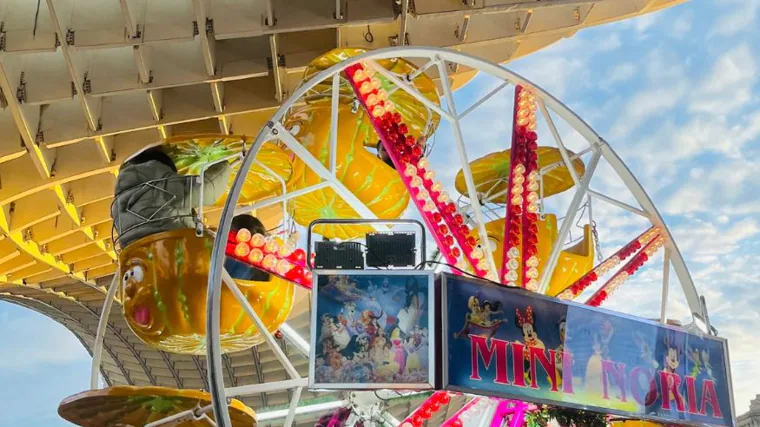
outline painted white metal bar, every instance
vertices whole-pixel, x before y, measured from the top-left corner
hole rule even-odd
[[[298,407],[295,411],[295,415],[303,415],[313,413],[333,410],[345,407],[349,405],[349,401],[345,400],[336,401]],[[282,409],[284,410],[267,411],[269,412],[257,413],[256,419],[259,423],[285,418],[289,412],[289,409]]]
[[[475,185],[466,151],[463,134],[458,117],[452,121],[452,123],[457,149],[468,192],[475,219],[478,229],[481,245],[488,263],[490,273],[491,273],[497,281],[499,277],[492,254],[492,250],[489,244],[488,235],[485,226],[477,193],[477,188]],[[448,109],[453,117],[457,117],[455,102],[449,83],[449,77],[445,68],[444,60],[437,56],[436,60]]]
[[[272,34],[269,36],[270,50],[272,57],[272,74],[274,79],[275,91],[275,97],[278,102],[282,102],[284,95],[281,71],[279,63],[278,34]]]
[[[508,81],[504,81],[504,82],[491,91],[468,108],[462,113],[458,117],[459,120],[462,120],[464,118],[470,113],[476,109],[481,105],[497,94],[503,89],[511,83]]]
[[[120,0],[120,4],[123,20],[128,33],[128,37],[133,38],[137,36],[138,30],[138,23],[133,19],[132,14],[130,10],[129,0]]]
[[[548,288],[549,282],[557,263],[566,238],[570,230],[574,223],[577,212],[589,186],[590,181],[602,155],[601,150],[594,154],[569,206],[558,235],[553,246],[552,251],[542,272],[537,293],[544,294]]]
[[[114,275],[104,301],[103,306],[97,328],[95,340],[93,346],[90,387],[93,390],[98,390],[98,385],[99,375],[103,349],[104,336],[108,325],[108,321],[115,297],[117,291],[120,285],[121,274],[117,271]]]
[[[668,298],[669,290],[669,284],[670,264],[671,252],[670,248],[666,246],[664,249],[663,270],[663,275],[662,292],[660,322],[664,324],[666,323],[666,315]]]
[[[222,281],[228,287],[244,310],[257,326],[258,330],[272,350],[274,354],[283,366],[291,378],[296,379],[300,379],[301,377],[282,349],[277,343],[273,335],[267,330],[266,326],[249,303],[232,278],[226,270],[222,270]]]
[[[284,179],[280,175],[276,173],[264,163],[257,160],[255,160],[255,163],[280,182],[282,193],[281,195],[287,195],[287,185]],[[283,223],[287,222],[288,215],[287,208],[287,204],[283,203],[282,209],[283,213]]]
[[[303,355],[308,358],[310,355],[310,344],[300,335],[287,323],[282,323],[279,328],[279,330],[282,334],[285,339],[289,342]]]
[[[296,410],[298,406],[303,389],[303,387],[297,387],[291,398],[290,404],[284,425],[284,427],[292,427],[296,414]]]
[[[234,215],[238,215],[287,200],[330,186],[330,183],[326,181],[321,182],[283,195],[276,196],[262,200],[253,204],[246,206],[237,207],[234,212]]]
[[[640,209],[598,192],[590,189],[588,189],[588,194],[593,197],[636,214],[644,217],[648,219],[650,218],[650,215],[646,212]]]
[[[410,0],[400,0],[401,4],[401,12],[398,18],[399,22],[398,40],[397,45],[402,46],[406,45],[407,34],[408,30],[408,24],[409,6]]]
[[[563,158],[558,161],[547,165],[540,169],[540,172],[545,174],[556,168],[563,166],[567,166]],[[587,148],[579,152],[569,156],[569,161],[573,161],[583,156],[593,150],[591,147],[587,147]]]
[[[381,414],[382,419],[386,425],[388,425],[392,427],[397,427],[400,425],[400,421],[393,416],[392,414],[387,411],[383,411]]]
[[[209,76],[214,76],[216,73],[216,69],[215,41],[212,33],[210,36],[206,26],[208,17],[205,6],[204,0],[193,0],[192,3],[198,29],[198,34],[200,39],[206,72]]]
[[[408,93],[416,99],[443,117],[450,121],[454,121],[454,117],[449,113],[444,110],[429,99],[425,97],[411,85],[406,83],[390,72],[373,60],[367,61],[367,65],[386,78],[394,83],[395,85]]]
[[[288,132],[280,122],[274,124],[273,134],[278,138],[302,160],[316,173],[323,179],[329,182],[332,187],[362,218],[371,219],[377,219],[377,216],[362,202],[327,170],[322,163],[318,160]],[[374,228],[381,231],[385,231],[388,229],[386,225],[373,224]]]
[[[249,396],[254,394],[281,391],[308,386],[308,378],[299,378],[297,379],[293,379],[275,382],[271,382],[258,384],[253,384],[226,388],[227,395],[231,397],[238,396]]]
[[[340,73],[336,73],[333,77],[332,82],[331,115],[330,138],[329,144],[330,148],[330,165],[329,169],[333,176],[336,176],[337,172],[337,144],[339,128],[338,130],[339,99]]]
[[[562,140],[551,116],[544,103],[540,97],[537,100],[539,108],[545,119],[559,150],[566,167],[567,167],[575,185],[579,185],[579,178],[572,164],[572,161]]]

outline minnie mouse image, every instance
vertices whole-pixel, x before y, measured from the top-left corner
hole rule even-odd
[[[530,368],[530,353],[529,348],[533,347],[544,350],[545,346],[542,340],[540,340],[535,329],[535,318],[532,307],[528,306],[525,310],[525,316],[521,314],[519,309],[516,309],[516,326],[522,329],[524,343],[526,347],[524,351],[524,372],[526,383],[531,383]],[[515,342],[520,343],[520,341]]]

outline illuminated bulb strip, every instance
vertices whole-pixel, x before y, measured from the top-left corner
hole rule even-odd
[[[444,391],[438,391],[434,393],[427,399],[410,415],[399,424],[400,427],[420,427],[444,406],[450,402],[451,398],[448,392]]]
[[[574,299],[593,283],[603,276],[641,248],[645,246],[660,235],[660,230],[655,225],[624,246],[615,253],[606,259],[567,288],[557,295],[557,298],[565,300]]]
[[[462,226],[456,224],[456,207],[442,191],[441,185],[434,178],[434,172],[427,167],[422,148],[411,135],[407,135],[409,130],[399,113],[394,113],[395,107],[387,98],[387,94],[373,81],[380,81],[371,77],[373,71],[359,63],[345,68],[345,73],[358,99],[366,111],[370,112],[371,122],[394,166],[398,172],[423,220],[449,265],[454,265],[466,271],[467,260],[472,264],[472,248],[467,245],[467,236],[462,236]],[[446,226],[446,233],[442,232],[442,225]],[[478,273],[476,261],[473,265]],[[454,274],[460,274],[457,270],[453,269]],[[374,106],[369,104],[378,101]],[[377,95],[376,99],[370,96]],[[462,259],[463,254],[467,259]]]
[[[522,286],[531,291],[537,291],[539,274],[538,267],[538,231],[537,227],[538,213],[538,191],[539,184],[538,173],[537,138],[535,131],[536,113],[535,99],[530,89],[518,86],[516,90],[517,94],[517,115],[518,119],[514,126],[515,130],[516,144],[515,150],[519,163],[525,166],[525,179],[523,183],[522,226]],[[526,120],[527,124],[521,124]]]
[[[665,240],[662,235],[659,235],[650,242],[618,271],[615,275],[588,299],[585,304],[592,306],[599,306],[626,281],[638,271],[643,265],[647,261],[663,246]]]
[[[230,232],[225,252],[227,256],[288,281],[295,283],[307,289],[312,289],[312,274],[306,264],[306,255],[303,249],[292,250],[286,245],[280,245],[274,239],[268,240],[261,234],[252,234],[248,229],[242,229],[236,232]]]

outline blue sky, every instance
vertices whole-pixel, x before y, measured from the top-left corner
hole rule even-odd
[[[700,292],[706,296],[714,326],[729,339],[737,413],[745,413],[754,394],[759,393],[760,365],[752,360],[760,334],[760,267],[760,196],[756,176],[760,168],[760,88],[757,83],[760,60],[759,27],[760,2],[743,0],[693,0],[677,7],[643,17],[583,31],[544,50],[512,63],[509,67],[551,92],[586,120],[611,144],[649,193],[671,229]],[[4,302],[0,307],[0,426],[52,427],[70,425],[57,418],[56,407],[62,398],[87,388],[90,358],[76,339],[63,327],[31,311]],[[506,147],[510,114],[499,99],[484,105],[467,123],[478,143],[468,145],[471,159]],[[647,268],[609,300],[607,307],[643,316],[659,316],[660,270]],[[598,227],[606,254],[641,231],[640,223],[600,208],[598,217],[609,219]],[[494,82],[479,77],[457,94],[459,99],[486,93]],[[668,317],[686,320],[685,300],[674,286]],[[602,168],[596,187],[612,193],[621,187],[613,175]],[[574,135],[560,126],[567,143],[572,146]],[[539,132],[539,142],[551,140],[547,132]],[[442,134],[440,144],[449,144]]]

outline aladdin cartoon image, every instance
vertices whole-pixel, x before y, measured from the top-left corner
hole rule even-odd
[[[326,384],[385,384],[425,384],[430,382],[429,356],[430,346],[429,340],[428,275],[384,275],[358,275],[318,276],[316,303],[317,315],[315,357],[315,382]]]

